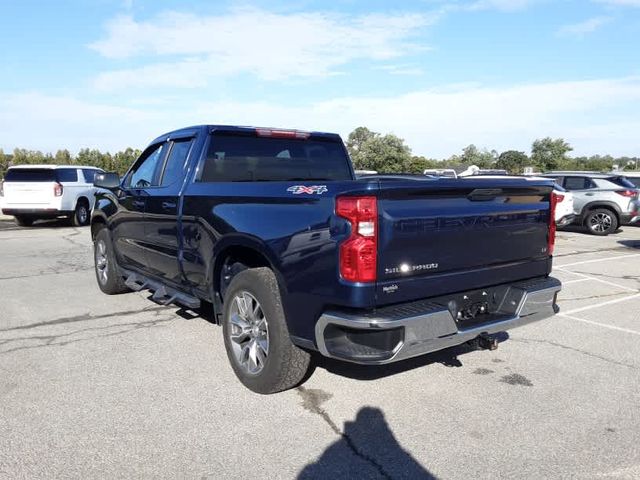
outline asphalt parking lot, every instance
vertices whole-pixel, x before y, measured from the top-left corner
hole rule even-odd
[[[211,323],[208,311],[196,315],[152,303],[143,292],[110,297],[101,294],[94,281],[89,231],[52,222],[21,230],[8,220],[0,220],[0,478],[6,478],[324,478],[640,478],[640,228],[628,227],[604,239],[566,230],[558,234],[554,274],[565,283],[560,299],[561,314],[552,319],[509,332],[496,351],[475,351],[462,347],[387,367],[368,368],[321,361],[309,380],[298,389],[271,396],[254,395],[237,382],[226,359],[220,328]]]

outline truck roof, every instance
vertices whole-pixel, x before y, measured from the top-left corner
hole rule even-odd
[[[258,130],[268,131],[266,130],[279,131],[298,132],[307,134],[311,137],[322,138],[342,139],[338,134],[326,132],[300,130],[288,128],[262,127],[256,126],[239,126],[215,124],[202,124],[185,127],[168,132],[154,139],[150,144],[155,144],[171,138],[187,137],[192,136],[204,130],[210,132],[215,130],[220,131],[243,133],[254,133]]]

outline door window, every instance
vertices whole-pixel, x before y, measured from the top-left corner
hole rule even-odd
[[[564,188],[570,191],[573,190],[582,190],[592,188],[594,188],[593,182],[588,178],[586,177],[567,177],[565,180]]]
[[[94,182],[95,174],[99,172],[98,170],[90,169],[82,169],[82,172],[86,183],[91,184],[95,183]]]
[[[156,174],[165,149],[165,144],[160,144],[145,152],[138,161],[129,174],[126,185],[132,188],[145,188],[150,186],[157,185],[156,181]]]
[[[173,141],[171,147],[168,157],[166,161],[160,184],[162,186],[170,185],[182,178],[186,165],[186,161],[193,142],[192,139],[186,139]]]
[[[65,169],[57,169],[56,172],[57,180],[62,183],[63,182],[77,182],[78,178],[77,169],[63,168]]]

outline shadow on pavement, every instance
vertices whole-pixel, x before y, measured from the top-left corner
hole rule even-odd
[[[588,230],[587,228],[579,225],[570,225],[556,229],[559,234],[563,232],[580,233],[586,235],[593,236]],[[625,225],[618,229],[614,232],[609,235],[614,235],[619,234],[623,232],[623,228],[627,227],[629,225]]]
[[[618,243],[628,248],[640,249],[640,240],[619,240]]]
[[[304,480],[329,478],[333,479],[342,478],[377,478],[390,479],[395,478],[432,479],[436,478],[413,458],[413,456],[401,447],[387,423],[383,413],[379,408],[365,407],[359,410],[354,421],[345,422],[343,432],[338,431],[334,424],[330,426],[340,435],[339,439],[328,447],[317,461],[308,465],[300,472],[298,479]]]
[[[58,219],[44,220],[39,220],[35,221],[33,225],[28,227],[21,227],[17,225],[13,219],[0,219],[0,230],[25,230],[42,229],[71,228],[71,224],[69,219],[63,218],[56,218]]]
[[[460,357],[470,352],[477,351],[477,347],[467,344],[463,344],[451,348],[401,361],[384,365],[379,365],[373,366],[356,364],[327,358],[314,352],[315,368],[323,368],[331,373],[358,380],[375,380],[405,372],[411,370],[424,367],[436,363],[449,367],[464,367]],[[501,343],[509,339],[508,332],[501,332],[491,336],[495,338]]]

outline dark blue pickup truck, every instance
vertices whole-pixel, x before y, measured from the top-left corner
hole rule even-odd
[[[96,275],[99,286],[107,295],[148,288],[156,301],[198,308],[203,301],[212,303],[217,320],[222,324],[226,350],[235,373],[244,385],[258,393],[272,393],[296,386],[308,372],[312,350],[336,359],[365,364],[384,364],[478,339],[555,314],[560,282],[550,276],[555,232],[552,181],[514,177],[471,177],[456,179],[432,177],[375,176],[357,179],[343,143],[338,135],[318,132],[209,125],[181,129],[156,138],[122,179],[111,173],[97,175],[96,185],[109,191],[98,195],[92,217]]]

